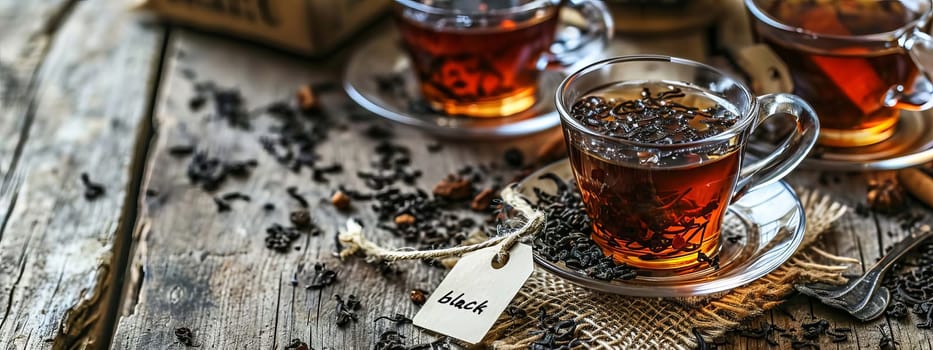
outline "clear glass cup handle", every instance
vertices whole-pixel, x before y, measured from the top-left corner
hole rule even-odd
[[[887,106],[901,109],[918,111],[933,108],[933,83],[929,74],[929,69],[933,69],[933,37],[916,27],[915,29],[902,37],[899,44],[907,50],[920,71],[911,88],[907,89],[903,86],[895,86],[887,91],[884,101]]]
[[[796,124],[794,130],[770,155],[751,164],[746,165],[741,169],[733,200],[756,188],[770,184],[781,179],[798,166],[805,158],[816,142],[819,131],[819,123],[816,114],[810,106],[798,96],[783,93],[758,96],[759,114],[755,128],[772,117],[780,116],[792,118]]]
[[[598,0],[568,0],[563,7],[575,10],[581,16],[575,21],[571,21],[571,25],[558,32],[554,42],[551,46],[549,52],[544,55],[542,61],[544,70],[564,70],[575,65],[582,63],[588,59],[596,58],[610,43],[614,30],[614,23],[610,13],[602,1]]]

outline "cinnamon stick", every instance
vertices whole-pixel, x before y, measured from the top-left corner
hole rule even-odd
[[[898,173],[898,178],[905,189],[915,197],[931,208],[933,208],[933,177],[918,169],[914,168],[900,170]]]

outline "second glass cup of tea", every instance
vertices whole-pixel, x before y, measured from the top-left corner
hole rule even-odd
[[[609,14],[600,0],[563,1],[559,0],[394,0],[393,11],[400,29],[403,43],[410,56],[423,96],[433,109],[447,114],[474,117],[498,117],[511,115],[525,110],[536,104],[539,73],[546,69],[561,69],[600,52],[608,45],[614,25]],[[586,28],[574,37],[555,43],[559,14],[562,4],[578,11]]]
[[[556,99],[571,164],[588,215],[592,220],[594,231],[592,238],[615,261],[639,268],[661,270],[681,270],[700,267],[704,264],[715,265],[721,245],[721,226],[729,204],[746,192],[781,179],[799,164],[816,142],[820,125],[811,107],[797,96],[786,94],[755,96],[742,83],[711,67],[692,61],[664,56],[625,56],[597,62],[570,75],[558,88]],[[753,163],[745,159],[745,146],[752,131],[765,120],[776,116],[791,118],[796,124],[794,132],[770,155]]]
[[[809,102],[819,114],[822,127],[819,143],[830,147],[850,147],[870,145],[883,141],[893,135],[901,110],[925,110],[933,107],[933,87],[924,68],[933,70],[933,39],[921,30],[928,23],[931,13],[931,0],[744,0],[754,20],[754,28],[759,40],[767,44],[786,63],[794,85],[793,92]]]

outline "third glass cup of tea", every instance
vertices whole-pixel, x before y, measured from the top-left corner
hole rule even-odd
[[[716,260],[721,245],[720,228],[730,202],[754,188],[779,180],[799,164],[816,142],[820,125],[811,107],[796,95],[775,94],[756,97],[742,83],[711,67],[692,61],[664,56],[624,56],[594,63],[572,74],[561,83],[556,94],[556,102],[575,178],[594,229],[593,240],[615,261],[639,268],[659,270],[686,270]],[[797,124],[794,132],[769,156],[746,165],[744,149],[749,135],[763,121],[774,116],[790,118]]]
[[[924,69],[933,69],[933,40],[920,30],[927,24],[931,14],[931,0],[744,0],[753,18],[754,28],[759,40],[767,44],[786,64],[793,82],[793,92],[811,104],[819,116],[822,126],[819,143],[831,147],[854,147],[878,143],[892,136],[901,110],[923,110],[933,107],[933,87]]]
[[[433,109],[447,114],[474,117],[501,117],[524,111],[535,104],[539,74],[543,69],[560,69],[601,52],[609,43],[614,22],[600,0],[394,0],[393,11],[400,29],[403,43],[409,54],[424,97]],[[555,42],[559,14],[562,4],[578,11],[583,28],[576,36]]]

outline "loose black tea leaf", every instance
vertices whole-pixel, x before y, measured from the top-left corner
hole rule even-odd
[[[195,344],[193,332],[189,328],[185,327],[181,327],[174,330],[174,334],[177,340],[181,343],[187,347],[200,347],[202,344]]]
[[[83,173],[79,176],[85,188],[84,196],[87,200],[92,201],[104,195],[105,189],[102,185],[91,181],[87,173]]]
[[[548,314],[544,308],[540,308],[538,315],[537,329],[530,331],[530,334],[540,336],[537,340],[531,344],[530,348],[534,350],[544,350],[571,349],[578,346],[583,345],[583,339],[576,338],[577,322],[574,318],[562,320],[553,314]]]
[[[217,209],[219,213],[230,211],[232,208],[230,204],[225,200],[219,197],[214,197],[213,199],[216,205]]]
[[[506,150],[503,156],[505,163],[510,166],[514,168],[521,168],[524,164],[524,155],[519,149],[515,148],[511,148]]]
[[[572,182],[566,182],[555,174],[542,174],[542,179],[551,180],[556,186],[557,192],[553,194],[546,193],[539,189],[534,189],[538,199],[536,207],[544,212],[548,221],[544,231],[534,236],[533,242],[535,250],[548,260],[557,263],[563,263],[568,267],[582,272],[593,278],[604,280],[623,279],[631,279],[637,276],[636,270],[623,264],[618,264],[610,257],[605,256],[600,248],[590,237],[592,233],[592,224],[584,209],[580,192]]]
[[[303,196],[298,193],[298,191],[297,187],[291,186],[286,188],[288,195],[296,201],[298,202],[300,206],[304,208],[308,208],[309,207],[309,203],[308,202]]]
[[[170,147],[169,148],[169,154],[175,157],[181,157],[188,156],[194,153],[196,147],[193,145],[175,145]]]
[[[892,336],[887,332],[885,331],[884,326],[879,326],[879,330],[881,334],[878,347],[882,350],[895,349],[901,344],[894,340]]]
[[[293,227],[285,227],[278,224],[274,224],[266,229],[266,233],[265,244],[267,248],[283,253],[288,252],[292,242],[296,240],[300,237],[302,232],[298,229]]]
[[[316,263],[314,266],[314,271],[310,283],[305,286],[306,289],[313,290],[317,290],[322,289],[327,286],[334,284],[337,280],[337,271],[327,269],[325,264],[321,263]]]
[[[697,343],[697,350],[708,350],[711,348],[710,347],[705,340],[699,331],[695,326],[691,331],[695,338]]]
[[[251,201],[251,197],[248,195],[238,192],[230,192],[222,195],[220,198],[226,201],[240,200],[247,201]]]
[[[334,297],[337,301],[336,310],[336,318],[335,323],[338,327],[343,328],[352,321],[354,323],[358,321],[358,317],[356,313],[361,307],[359,300],[352,294],[347,297],[346,302],[339,294],[335,294]]]
[[[313,348],[310,348],[305,342],[301,341],[301,339],[296,338],[294,339],[293,339],[286,345],[284,349],[288,350],[292,349],[297,350],[313,350]]]
[[[412,323],[412,320],[406,316],[398,313],[393,316],[381,316],[375,319],[374,322],[377,322],[381,320],[386,320],[391,322],[397,325],[408,324]]]

